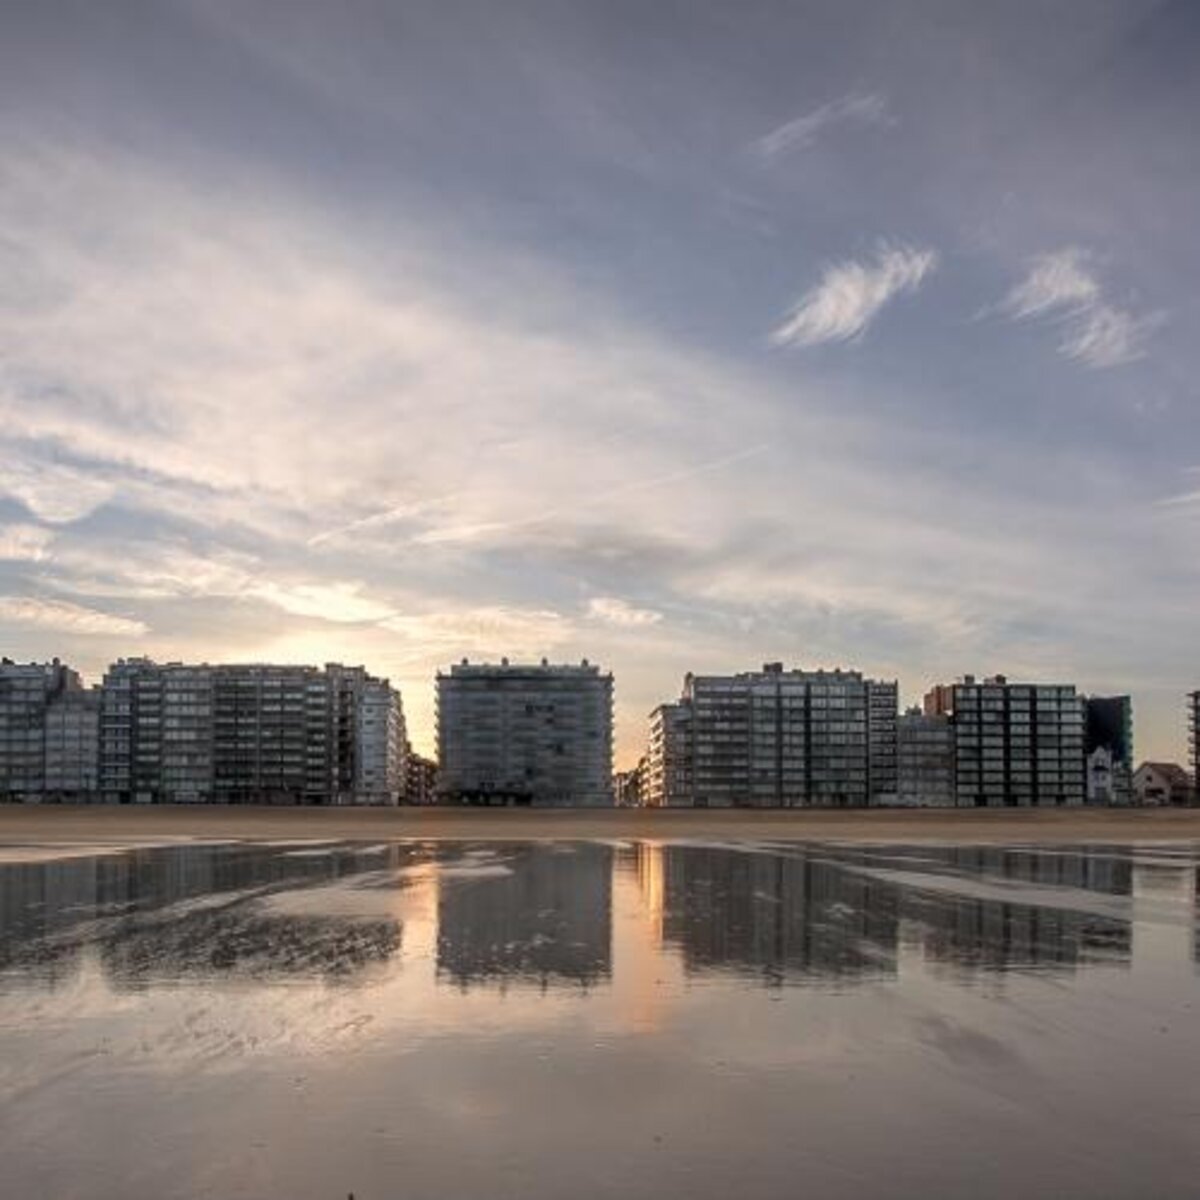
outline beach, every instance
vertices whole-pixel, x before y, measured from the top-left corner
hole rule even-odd
[[[208,841],[268,841],[281,839],[378,840],[538,841],[555,839],[835,841],[902,844],[945,842],[988,844],[1114,843],[1200,842],[1200,809],[1114,809],[990,810],[960,809],[776,810],[652,809],[320,808],[193,806],[10,806],[0,806],[0,848],[71,845],[120,845],[196,839]]]
[[[839,1200],[1004,1200],[1013,1195],[1114,1200],[1194,1196],[1200,1153],[1195,1133],[1199,813],[1192,811],[825,811],[372,809],[49,807],[0,808],[0,1153],[12,1195],[319,1200],[397,1195],[592,1200],[775,1200],[798,1190]]]

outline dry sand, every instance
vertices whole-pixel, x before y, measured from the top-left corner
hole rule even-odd
[[[311,839],[384,841],[405,839],[510,840],[570,839],[829,840],[864,842],[915,843],[938,841],[973,843],[1135,843],[1200,841],[1200,809],[1086,810],[878,810],[837,811],[665,810],[564,810],[421,808],[376,809],[189,806],[121,807],[0,805],[0,852],[39,847],[134,846],[186,841]]]

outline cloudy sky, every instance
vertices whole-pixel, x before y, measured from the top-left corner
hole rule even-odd
[[[400,683],[417,748],[433,748],[433,671],[462,657],[591,658],[616,672],[619,761],[636,759],[648,709],[677,693],[685,670],[744,670],[771,658],[900,678],[904,699],[969,670],[1133,692],[1140,756],[1184,754],[1183,691],[1200,685],[1200,244],[1195,225],[1200,182],[1200,8],[1186,0],[1010,0],[1007,4],[629,0],[2,0],[0,51],[0,625],[6,654],[64,657],[96,680],[112,657],[360,662]]]

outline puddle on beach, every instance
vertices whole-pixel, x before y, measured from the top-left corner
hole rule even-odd
[[[714,1197],[1192,1197],[1200,1164],[1200,977],[1197,966],[1197,859],[1181,848],[1001,848],[552,843],[487,845],[282,842],[274,845],[184,845],[0,862],[0,1153],[7,1196],[374,1198],[378,1197]]]

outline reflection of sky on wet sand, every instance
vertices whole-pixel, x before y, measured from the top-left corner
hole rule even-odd
[[[586,1195],[755,1197],[794,1194],[800,1181],[820,1196],[1088,1195],[1188,1195],[1200,1158],[1193,1140],[1198,1074],[1195,859],[1177,850],[558,844],[554,845],[361,845],[181,846],[0,866],[0,1088],[6,1100],[0,1154],[15,1194],[102,1196]]]

